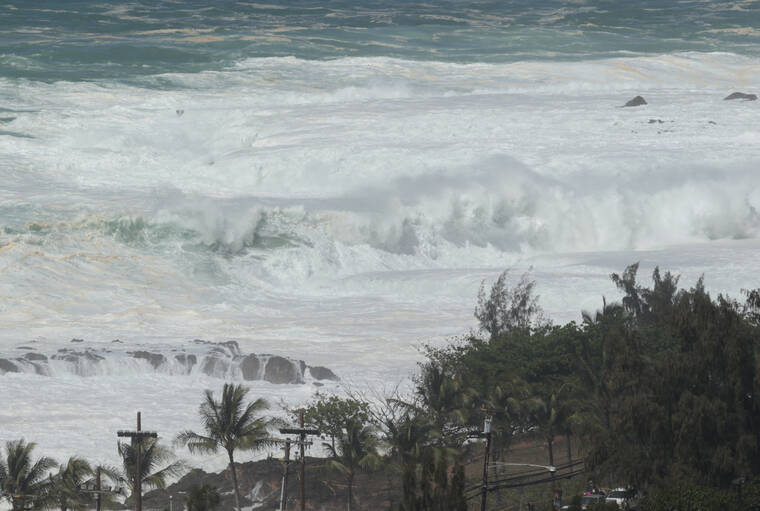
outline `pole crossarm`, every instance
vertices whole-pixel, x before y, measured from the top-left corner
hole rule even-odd
[[[117,433],[117,437],[129,437],[141,440],[144,438],[157,438],[158,436],[157,432],[143,431],[138,431],[119,430]]]
[[[296,434],[301,435],[299,434],[312,435],[319,435],[320,431],[316,429],[292,428],[280,428],[279,431],[283,434]]]
[[[307,442],[306,437],[313,435],[319,435],[320,433],[319,429],[305,428],[304,425],[304,410],[299,410],[299,428],[280,428],[279,430],[281,434],[285,434],[298,435],[298,440],[294,440],[292,443],[300,446],[300,510],[305,511],[305,446],[311,444],[311,442]]]
[[[128,437],[132,439],[133,445],[136,449],[136,455],[135,472],[133,494],[135,497],[135,511],[142,511],[142,481],[141,458],[142,445],[145,438],[157,438],[158,434],[153,431],[143,431],[141,425],[141,412],[137,411],[137,426],[136,430],[121,430],[117,431],[117,437]]]

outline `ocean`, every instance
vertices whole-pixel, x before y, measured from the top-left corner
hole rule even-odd
[[[77,454],[99,462],[116,463],[116,430],[133,427],[135,412],[168,443],[179,430],[200,427],[196,413],[204,388],[219,390],[225,381],[246,382],[254,395],[295,406],[319,391],[403,389],[420,358],[419,347],[469,333],[476,325],[472,314],[479,286],[508,268],[515,279],[528,272],[549,318],[565,323],[619,296],[608,276],[639,260],[644,283],[655,266],[681,274],[681,285],[691,287],[702,274],[709,291],[739,297],[741,290],[760,286],[760,101],[723,100],[734,91],[760,95],[760,1],[374,1],[207,2],[170,0],[143,2],[4,0],[0,5],[0,363],[4,407],[0,411],[0,441],[24,437],[58,460]],[[300,383],[280,384],[246,377],[239,360],[251,353],[291,358]],[[328,366],[342,381],[317,380],[307,366]],[[178,454],[212,469],[224,466],[224,455],[209,460]],[[197,340],[238,346],[223,355]],[[638,94],[647,100],[643,107],[622,107]],[[202,362],[190,367],[176,357],[192,354]]]

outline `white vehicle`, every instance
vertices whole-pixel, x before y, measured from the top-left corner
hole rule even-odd
[[[610,491],[605,500],[606,502],[617,504],[621,509],[632,510],[637,510],[638,508],[640,497],[639,492],[633,489],[617,488]]]

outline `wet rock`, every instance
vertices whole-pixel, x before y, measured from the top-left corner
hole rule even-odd
[[[59,349],[58,354],[51,357],[53,359],[76,363],[83,359],[92,362],[98,362],[104,360],[105,358],[90,351],[79,352],[65,349]]]
[[[333,371],[328,368],[320,366],[313,366],[309,368],[310,375],[317,380],[325,380],[340,381],[340,379]]]
[[[662,124],[664,123],[664,121],[660,119],[649,119],[649,124],[653,124],[657,123]]]
[[[201,371],[205,374],[215,377],[223,377],[227,372],[229,368],[229,362],[228,360],[213,356],[209,356],[204,358],[201,368]]]
[[[643,97],[641,96],[636,96],[627,102],[624,106],[625,107],[634,107],[638,106],[647,105],[647,103]]]
[[[299,383],[304,383],[297,366],[291,360],[278,356],[271,356],[267,361],[264,372],[263,379],[272,383],[278,384]]]
[[[230,354],[234,356],[243,355],[238,344],[236,341],[227,341],[225,342],[217,343],[221,346],[226,347]]]
[[[19,372],[19,370],[17,366],[13,363],[6,359],[2,358],[0,358],[0,370],[4,373],[12,372],[14,373]]]
[[[137,351],[129,353],[135,358],[147,360],[151,365],[155,369],[162,365],[166,360],[165,356],[161,354],[152,353],[144,351]]]
[[[739,99],[747,101],[752,101],[757,100],[757,94],[750,94],[739,92],[735,92],[724,98],[724,100],[734,100]]]
[[[80,343],[85,341],[82,339],[75,338],[70,340],[71,343]]]
[[[24,356],[25,359],[31,361],[46,361],[49,359],[45,355],[37,353],[26,353]]]
[[[245,357],[244,357],[240,364],[240,367],[242,375],[245,380],[254,380],[259,379],[259,372],[261,365],[258,356],[254,354],[251,354]]]
[[[185,367],[188,374],[192,371],[192,369],[197,363],[197,357],[192,354],[186,355],[188,354],[179,354],[175,355],[175,359],[181,363]]]
[[[98,362],[106,359],[105,358],[105,357],[97,354],[89,350],[88,350],[83,353],[79,354],[79,355],[83,356],[86,360],[93,362]]]

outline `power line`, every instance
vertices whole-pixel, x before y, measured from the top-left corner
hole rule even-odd
[[[319,430],[315,429],[308,429],[304,428],[304,411],[300,409],[299,416],[299,428],[281,428],[279,433],[286,434],[296,434],[300,438],[295,443],[300,444],[300,456],[301,460],[300,475],[300,510],[305,511],[305,455],[306,435],[319,435]]]

